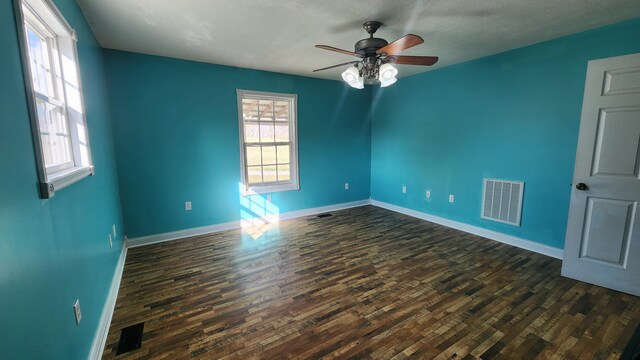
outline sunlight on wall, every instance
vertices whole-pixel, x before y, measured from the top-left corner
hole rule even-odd
[[[262,236],[270,229],[272,224],[277,224],[279,221],[279,208],[272,203],[266,200],[266,198],[252,191],[245,192],[243,184],[239,183],[239,195],[241,208],[240,212],[241,226],[243,232],[251,236],[252,239],[256,240]]]

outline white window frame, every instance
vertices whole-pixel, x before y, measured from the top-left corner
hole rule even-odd
[[[297,122],[297,94],[288,94],[237,89],[237,100],[239,129],[242,195],[260,194],[287,191],[296,190],[300,190],[299,179],[298,153]],[[243,98],[249,98],[265,100],[286,101],[290,104],[289,114],[290,158],[290,180],[286,182],[281,182],[264,185],[249,185],[248,182],[246,150],[244,132],[244,122],[242,104]]]
[[[77,39],[75,30],[71,27],[51,0],[14,0],[14,9],[22,61],[23,72],[33,139],[41,197],[46,199],[52,197],[57,191],[95,173],[91,157],[91,150],[86,122],[85,110],[77,51]],[[38,100],[56,107],[60,107],[70,146],[69,148],[71,160],[66,163],[46,166],[41,134],[47,129],[41,129],[38,117],[37,104]],[[48,96],[36,90],[33,81],[28,40],[26,28],[27,26],[35,33],[46,40],[50,64],[54,66],[52,73],[54,96]]]

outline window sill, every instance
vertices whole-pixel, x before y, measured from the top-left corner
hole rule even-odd
[[[94,174],[94,166],[86,166],[84,167],[77,167],[65,170],[49,175],[47,182],[41,182],[40,185],[41,197],[44,199],[48,199],[54,196],[54,193],[66,187],[79,181],[84,178]]]
[[[251,186],[244,192],[243,196],[258,194],[272,193],[279,192],[288,191],[299,190],[300,188],[299,184],[295,183],[290,183],[286,184],[279,184],[260,186]]]

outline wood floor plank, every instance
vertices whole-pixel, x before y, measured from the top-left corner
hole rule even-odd
[[[558,260],[372,206],[337,211],[331,217],[319,218],[312,216],[285,221],[263,228],[261,236],[255,238],[240,229],[129,249],[115,310],[103,359],[357,359],[368,358],[391,359],[419,358],[432,359],[617,359],[640,322],[640,298],[561,277]],[[142,349],[115,357],[120,329],[139,322],[145,322]]]

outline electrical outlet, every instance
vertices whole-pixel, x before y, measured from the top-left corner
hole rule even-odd
[[[109,247],[112,248],[113,246],[112,240],[112,236],[110,233],[108,237],[109,243]]]
[[[79,299],[77,299],[73,305],[74,312],[76,323],[78,326],[82,318],[82,313],[81,311]]]
[[[272,201],[272,197],[271,195],[267,195],[266,198],[267,202],[271,202]]]
[[[431,191],[429,190],[427,190],[426,193],[426,198],[429,199],[430,199],[431,195]]]
[[[114,223],[112,226],[112,233],[114,238],[118,237],[117,236],[116,230],[116,226]]]
[[[349,190],[349,183],[345,183],[344,185],[344,189],[347,190]]]
[[[186,201],[188,202],[185,202],[185,210],[187,211],[191,211],[192,209],[192,203],[190,201]]]
[[[402,186],[402,193],[406,193],[407,191],[407,190],[406,186]]]
[[[450,203],[454,203],[454,195],[450,194],[449,197],[449,201]]]

